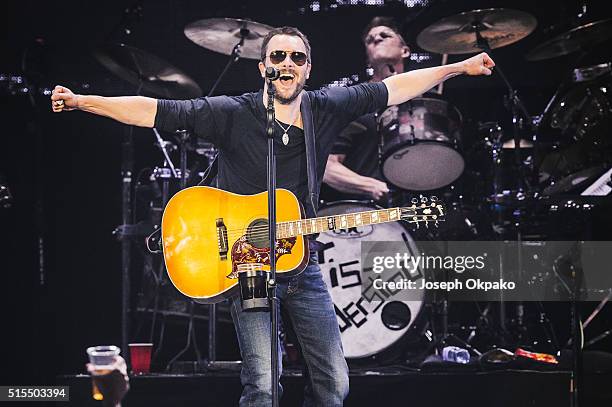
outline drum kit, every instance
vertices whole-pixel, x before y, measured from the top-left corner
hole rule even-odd
[[[438,93],[427,93],[398,106],[392,106],[377,115],[379,138],[379,163],[384,178],[392,187],[393,204],[402,203],[406,196],[433,191],[444,195],[451,210],[447,220],[450,227],[428,235],[425,239],[454,240],[480,240],[521,239],[523,226],[537,224],[535,216],[544,210],[548,215],[576,200],[581,204],[568,205],[576,210],[590,211],[598,201],[596,195],[604,196],[612,193],[612,140],[607,132],[612,124],[612,65],[608,60],[597,65],[574,69],[571,78],[562,83],[540,116],[530,116],[499,63],[495,69],[508,91],[507,115],[514,126],[505,130],[498,121],[479,123],[479,137],[475,145],[467,146],[462,137],[463,116],[459,110]],[[423,335],[426,303],[430,300],[424,291],[420,301],[394,301],[390,298],[371,303],[355,285],[360,265],[360,245],[364,240],[404,241],[408,252],[418,252],[415,235],[400,225],[377,226],[325,233],[317,239],[326,245],[319,263],[335,304],[347,358],[357,361],[372,360],[409,339]],[[498,8],[468,11],[441,19],[424,29],[417,37],[418,46],[428,51],[439,54],[461,54],[485,51],[495,58],[493,50],[512,44],[528,36],[538,24],[534,16],[522,11]],[[532,61],[547,59],[578,52],[588,53],[590,47],[612,37],[612,20],[601,20],[576,27],[537,46],[526,57]],[[359,211],[369,204],[356,201],[330,202],[319,211],[324,214]],[[447,325],[447,304],[431,306],[430,322],[441,319]],[[393,318],[396,323],[388,325],[384,309],[397,304]],[[555,239],[541,229],[531,236],[542,239]],[[470,348],[468,343],[458,339],[458,344]]]

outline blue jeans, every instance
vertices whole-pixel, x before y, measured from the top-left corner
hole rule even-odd
[[[309,266],[298,276],[278,280],[277,296],[283,309],[287,311],[301,346],[309,376],[304,395],[304,407],[328,407],[341,406],[348,393],[348,369],[343,353],[339,329],[331,297],[323,280],[318,264],[312,258]],[[241,376],[243,391],[240,400],[240,407],[256,407],[271,406],[271,385],[270,314],[266,312],[243,312],[239,296],[231,299],[231,312],[237,334],[243,362]],[[278,393],[282,394],[282,386]],[[282,359],[279,354],[279,364]]]

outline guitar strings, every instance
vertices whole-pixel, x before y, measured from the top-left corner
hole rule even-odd
[[[228,229],[221,232],[228,237],[238,237],[247,234],[252,237],[259,238],[263,237],[268,235],[268,225],[264,226],[255,226],[249,230],[248,228],[242,229]],[[420,219],[414,220],[410,220],[407,222],[435,222],[443,220],[441,219],[433,219],[434,215],[419,215]],[[386,222],[369,223],[372,224],[389,223],[395,221],[384,221]],[[314,232],[312,233],[302,233],[301,235],[313,234],[319,232]],[[301,234],[296,234],[293,236],[288,237],[295,237]],[[327,231],[331,229],[326,229],[322,231]],[[355,227],[359,225],[346,227]],[[278,232],[278,225],[277,227],[277,234]],[[333,216],[339,216],[338,214]],[[303,228],[304,231],[307,228]],[[292,222],[297,222],[295,221],[289,221]],[[368,226],[366,225],[360,225],[363,226]],[[429,219],[430,216],[432,219]]]
[[[361,212],[355,212],[347,214],[331,215],[327,217],[321,217],[315,218],[294,220],[288,221],[284,221],[277,224],[277,229],[279,224],[286,224],[291,222],[295,222],[302,221],[302,222],[315,220],[324,224],[328,224],[328,219],[346,215],[356,215],[371,214],[377,211],[363,211]],[[416,215],[413,216],[421,217],[416,221],[424,221],[428,218],[433,218],[437,214],[422,214]],[[250,230],[266,230],[267,232],[268,227],[266,224],[261,226],[255,226]],[[244,233],[244,229],[226,229],[227,232],[233,232]],[[382,222],[368,222],[366,223],[374,224],[390,222],[394,222],[389,217]],[[410,215],[407,216],[410,217]]]
[[[367,211],[355,212],[344,214],[332,215],[325,217],[321,217],[306,219],[300,219],[280,222],[280,224],[285,224],[290,222],[307,221],[312,221],[313,219],[318,221],[322,221],[323,223],[327,223],[327,219],[336,217],[340,216],[351,215],[358,215],[371,214],[376,213],[380,211],[386,211],[395,209],[406,210],[414,211],[415,209],[401,208],[400,206],[399,208],[395,208]],[[268,228],[266,224],[263,226],[254,226],[251,230]],[[227,229],[228,232],[241,232],[245,229]],[[437,216],[434,214],[430,215],[426,214],[416,215],[416,216],[423,217],[430,217]],[[392,222],[393,221],[389,219],[383,222]],[[380,223],[382,222],[374,222],[376,223]],[[410,217],[410,215],[407,216]],[[417,208],[418,209],[422,208]]]

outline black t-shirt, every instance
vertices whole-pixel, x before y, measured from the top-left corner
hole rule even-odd
[[[376,117],[375,113],[370,113],[358,118],[347,126],[338,136],[335,143],[332,147],[331,154],[341,154],[346,156],[342,164],[359,175],[383,180],[382,174],[380,169],[378,149],[379,147],[379,140]],[[326,201],[331,201],[352,199],[363,200],[371,200],[370,196],[366,195],[352,194],[339,191],[326,184],[321,188],[321,198]]]
[[[226,96],[208,97],[182,101],[174,100],[158,100],[155,127],[166,132],[184,129],[215,144],[219,149],[219,187],[228,191],[241,194],[255,194],[267,189],[266,159],[267,155],[266,117],[262,90],[257,93],[249,93],[234,97]],[[388,98],[387,87],[382,83],[376,83],[326,89],[308,92],[311,100],[317,153],[317,170],[319,181],[323,178],[328,155],[338,134],[348,123],[369,112],[373,112],[386,106]],[[280,140],[283,132],[276,123],[275,148],[277,156],[277,187],[288,189],[293,192],[304,206],[308,209],[308,186],[306,166],[306,154],[303,130],[293,127],[289,131],[289,142],[286,147]]]

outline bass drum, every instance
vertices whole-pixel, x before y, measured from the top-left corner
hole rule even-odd
[[[372,290],[372,295],[362,295],[362,286],[372,282],[361,281],[361,243],[368,241],[376,242],[395,241],[404,241],[409,254],[418,254],[417,247],[405,226],[398,222],[394,222],[333,231],[321,233],[317,239],[324,247],[319,253],[319,262],[322,274],[333,300],[346,359],[358,359],[374,356],[389,348],[406,335],[409,330],[416,327],[415,322],[421,311],[424,301],[424,291],[420,293],[422,297],[417,301],[399,301],[394,299],[394,294],[387,297],[378,290]],[[380,209],[373,205],[357,201],[339,201],[326,205],[318,211],[318,217]]]

